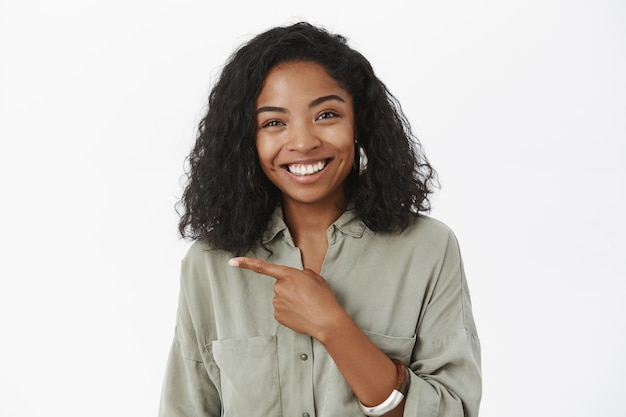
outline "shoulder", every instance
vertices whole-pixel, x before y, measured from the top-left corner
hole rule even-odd
[[[183,257],[183,262],[194,262],[199,260],[204,259],[212,253],[215,253],[216,251],[210,247],[210,245],[204,241],[200,240],[195,240],[191,245],[188,250],[184,258]]]
[[[210,244],[202,240],[195,240],[191,245],[183,259],[183,262],[191,263],[202,262],[212,262],[218,260],[227,260],[234,256],[228,251],[213,248]]]
[[[441,253],[444,253],[448,256],[460,257],[460,247],[456,236],[452,229],[446,224],[441,221],[428,216],[421,216],[416,218],[415,222],[407,230],[408,234],[413,236],[423,242],[427,242],[432,249]]]
[[[408,228],[409,232],[415,233],[436,238],[440,238],[447,239],[453,233],[450,227],[441,221],[425,215],[418,215]]]
[[[410,223],[406,229],[396,233],[385,234],[388,239],[404,241],[405,242],[425,242],[431,245],[447,245],[450,240],[457,240],[451,228],[441,221],[425,215],[419,215]]]
[[[200,240],[195,240],[192,244],[183,258],[181,264],[182,277],[186,280],[196,281],[200,277],[212,276],[217,273],[222,274],[227,268],[227,262],[233,256],[225,251],[215,249],[205,242]]]
[[[375,232],[370,229],[366,229],[362,245],[369,251],[374,250],[391,259],[409,259],[413,262],[417,262],[423,266],[440,263],[445,258],[453,254],[459,254],[459,247],[453,231],[444,223],[429,216],[419,215],[404,230],[396,232]]]

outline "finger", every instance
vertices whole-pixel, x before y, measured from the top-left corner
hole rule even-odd
[[[298,270],[290,267],[275,264],[258,259],[243,257],[236,257],[229,260],[228,263],[231,266],[250,270],[260,274],[267,275],[279,280],[286,278],[293,274],[295,272],[293,271],[302,272]]]

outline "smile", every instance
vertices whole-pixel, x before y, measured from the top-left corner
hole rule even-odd
[[[302,176],[311,175],[323,170],[326,166],[329,160],[324,160],[316,163],[310,164],[290,164],[286,166],[288,171],[293,174],[297,176]]]

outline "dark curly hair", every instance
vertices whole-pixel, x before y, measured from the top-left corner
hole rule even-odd
[[[280,203],[281,193],[263,173],[258,159],[255,142],[256,124],[254,105],[269,71],[280,63],[290,61],[310,61],[321,65],[352,96],[358,142],[367,155],[367,167],[361,174],[355,169],[348,177],[346,191],[359,218],[373,231],[393,232],[405,229],[417,214],[430,209],[428,197],[436,186],[436,174],[424,155],[397,101],[377,77],[367,59],[348,46],[345,38],[304,22],[285,27],[277,27],[258,35],[234,52],[224,67],[209,96],[207,113],[201,121],[195,146],[188,157],[187,184],[179,204],[182,208],[179,231],[182,237],[205,240],[212,248],[225,250],[237,255],[244,254],[260,242],[275,207]],[[355,152],[357,167],[359,152]]]

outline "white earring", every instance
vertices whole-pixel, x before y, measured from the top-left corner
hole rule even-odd
[[[362,146],[358,142],[355,138],[355,171],[358,163],[358,172],[360,176],[367,168],[368,160],[367,156]]]

